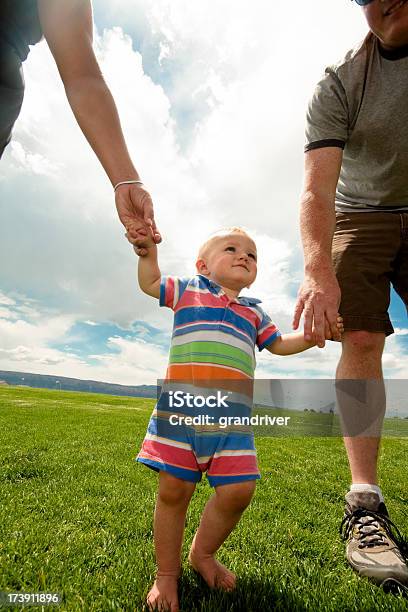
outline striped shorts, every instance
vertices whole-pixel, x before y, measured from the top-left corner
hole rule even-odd
[[[157,471],[162,470],[180,479],[192,482],[199,482],[205,471],[209,483],[212,487],[251,480],[260,478],[253,433],[248,427],[228,423],[227,413],[236,417],[250,414],[250,409],[246,406],[235,403],[229,405],[227,411],[216,408],[200,408],[184,406],[176,409],[170,406],[167,393],[162,393],[150,419],[147,432],[136,460]]]

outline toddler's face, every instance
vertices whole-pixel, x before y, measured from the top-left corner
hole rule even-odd
[[[198,260],[197,265],[199,272],[205,275],[212,280],[222,286],[237,290],[250,286],[255,280],[257,273],[257,254],[256,245],[250,237],[244,234],[234,233],[225,236],[217,237],[211,245],[206,253]]]

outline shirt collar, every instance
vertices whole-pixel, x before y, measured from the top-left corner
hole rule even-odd
[[[390,49],[386,49],[382,47],[380,42],[378,40],[378,46],[380,55],[387,60],[394,61],[402,59],[408,57],[408,44]]]
[[[243,296],[245,297],[238,297],[238,302],[245,306],[254,306],[261,303],[261,300],[256,298]]]
[[[209,279],[205,275],[197,274],[200,278],[207,286],[211,290],[218,295],[226,295],[219,284]],[[244,296],[238,296],[236,302],[242,305],[247,307],[254,306],[261,303],[261,300],[252,297]]]

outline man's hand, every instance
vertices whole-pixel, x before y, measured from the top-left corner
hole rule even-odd
[[[299,324],[302,313],[304,314],[304,337],[306,341],[314,340],[319,348],[324,348],[327,336],[338,341],[342,338],[338,327],[338,311],[341,295],[339,286],[333,270],[329,270],[325,273],[320,271],[319,274],[308,274],[299,290],[293,321],[293,329],[298,329]]]
[[[153,206],[151,196],[144,186],[140,184],[125,184],[119,186],[115,193],[115,200],[118,213],[120,220],[126,229],[126,236],[129,241],[134,247],[136,253],[140,256],[145,256],[147,253],[147,248],[152,242],[156,244],[161,243],[161,236],[155,224]]]

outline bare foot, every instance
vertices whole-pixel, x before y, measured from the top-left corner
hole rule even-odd
[[[189,555],[189,562],[193,569],[201,575],[210,588],[218,588],[227,591],[231,591],[235,589],[236,583],[236,575],[213,557],[215,556],[207,555],[201,555],[195,550],[191,549]]]
[[[157,577],[147,597],[147,605],[150,610],[158,610],[161,612],[178,612],[179,610],[178,594],[177,589],[177,576],[157,576]]]

